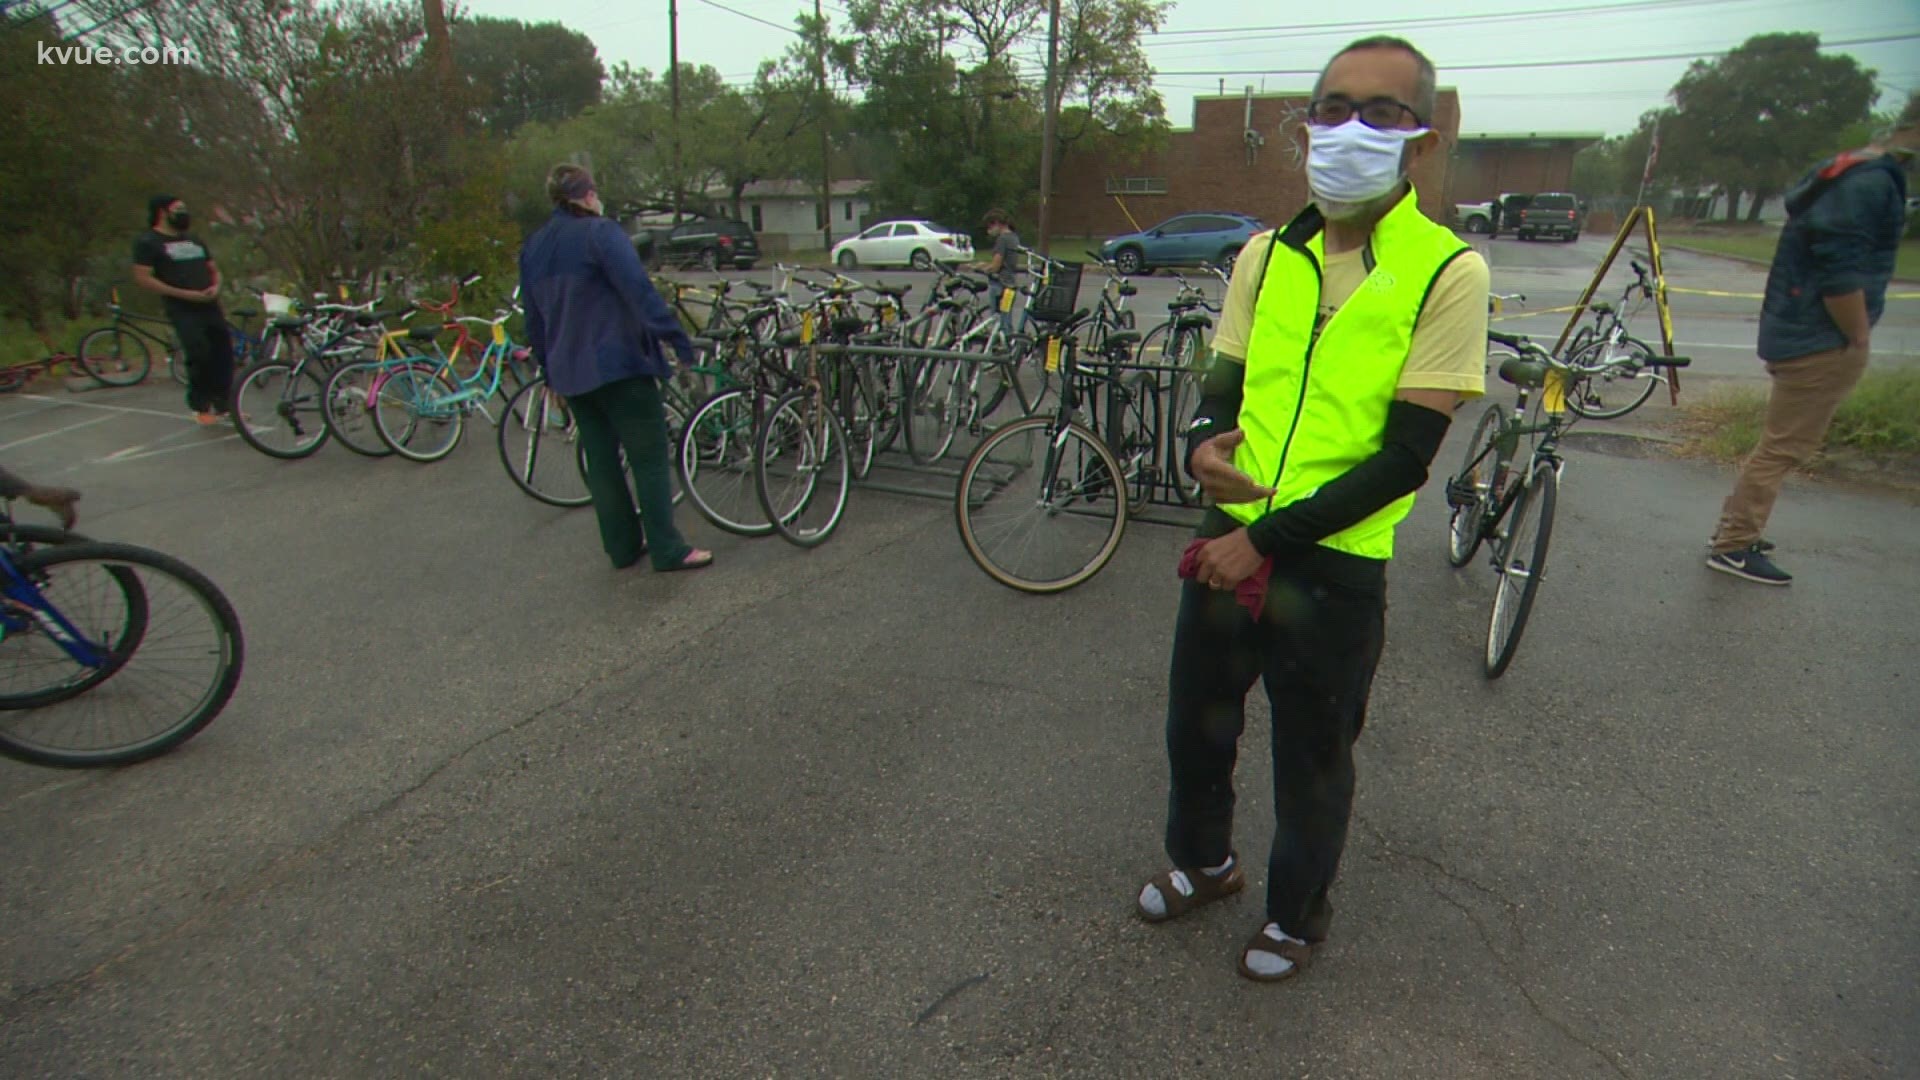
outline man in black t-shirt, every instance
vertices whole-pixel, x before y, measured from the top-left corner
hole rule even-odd
[[[165,310],[182,344],[189,373],[187,404],[202,425],[214,425],[228,412],[233,363],[232,338],[218,299],[221,276],[210,252],[198,238],[187,232],[191,220],[184,202],[170,195],[157,195],[149,201],[149,228],[133,244],[133,276],[135,283],[164,297]]]

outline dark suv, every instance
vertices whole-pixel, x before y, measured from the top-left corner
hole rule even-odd
[[[1583,205],[1575,195],[1566,193],[1546,193],[1534,195],[1520,214],[1515,227],[1520,240],[1529,240],[1539,236],[1556,236],[1567,242],[1572,242],[1580,236],[1584,222]]]
[[[760,248],[751,228],[744,223],[722,216],[697,215],[676,225],[635,225],[629,227],[637,252],[649,268],[698,266],[709,271],[724,268],[751,269],[760,257]]]

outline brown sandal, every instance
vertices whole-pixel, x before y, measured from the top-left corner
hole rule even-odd
[[[1267,934],[1264,924],[1243,949],[1238,964],[1239,974],[1251,980],[1261,982],[1277,982],[1286,980],[1301,972],[1310,965],[1314,949],[1312,945],[1299,943],[1293,940],[1278,940]],[[1291,966],[1277,974],[1263,974],[1252,969],[1248,962],[1248,954],[1257,951],[1277,956],[1290,962]]]
[[[1225,874],[1216,877],[1198,869],[1178,871],[1191,887],[1191,894],[1183,893],[1173,882],[1174,871],[1163,871],[1148,881],[1161,894],[1166,914],[1158,915],[1150,913],[1136,901],[1136,913],[1147,922],[1154,923],[1169,921],[1205,905],[1225,898],[1241,891],[1245,886],[1245,878],[1235,853],[1233,867]]]

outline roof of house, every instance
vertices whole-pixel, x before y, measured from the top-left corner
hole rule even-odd
[[[751,182],[743,189],[742,197],[752,199],[767,199],[790,198],[813,199],[819,196],[819,186],[817,181],[801,180],[772,180]],[[830,188],[832,196],[848,196],[865,194],[873,181],[865,179],[834,180]],[[731,194],[730,189],[723,187],[712,187],[707,192],[708,196],[725,197]]]
[[[1470,133],[1462,132],[1457,137],[1457,141],[1462,142],[1535,141],[1547,140],[1552,141],[1600,141],[1607,137],[1603,132],[1540,132]]]

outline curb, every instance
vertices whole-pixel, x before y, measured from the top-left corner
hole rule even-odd
[[[1765,268],[1771,268],[1772,259],[1760,259],[1689,246],[1684,240],[1677,241],[1663,238],[1661,244],[1663,249],[1683,250],[1689,253]],[[1920,279],[1894,277],[1889,280],[1889,285],[1920,286]]]

